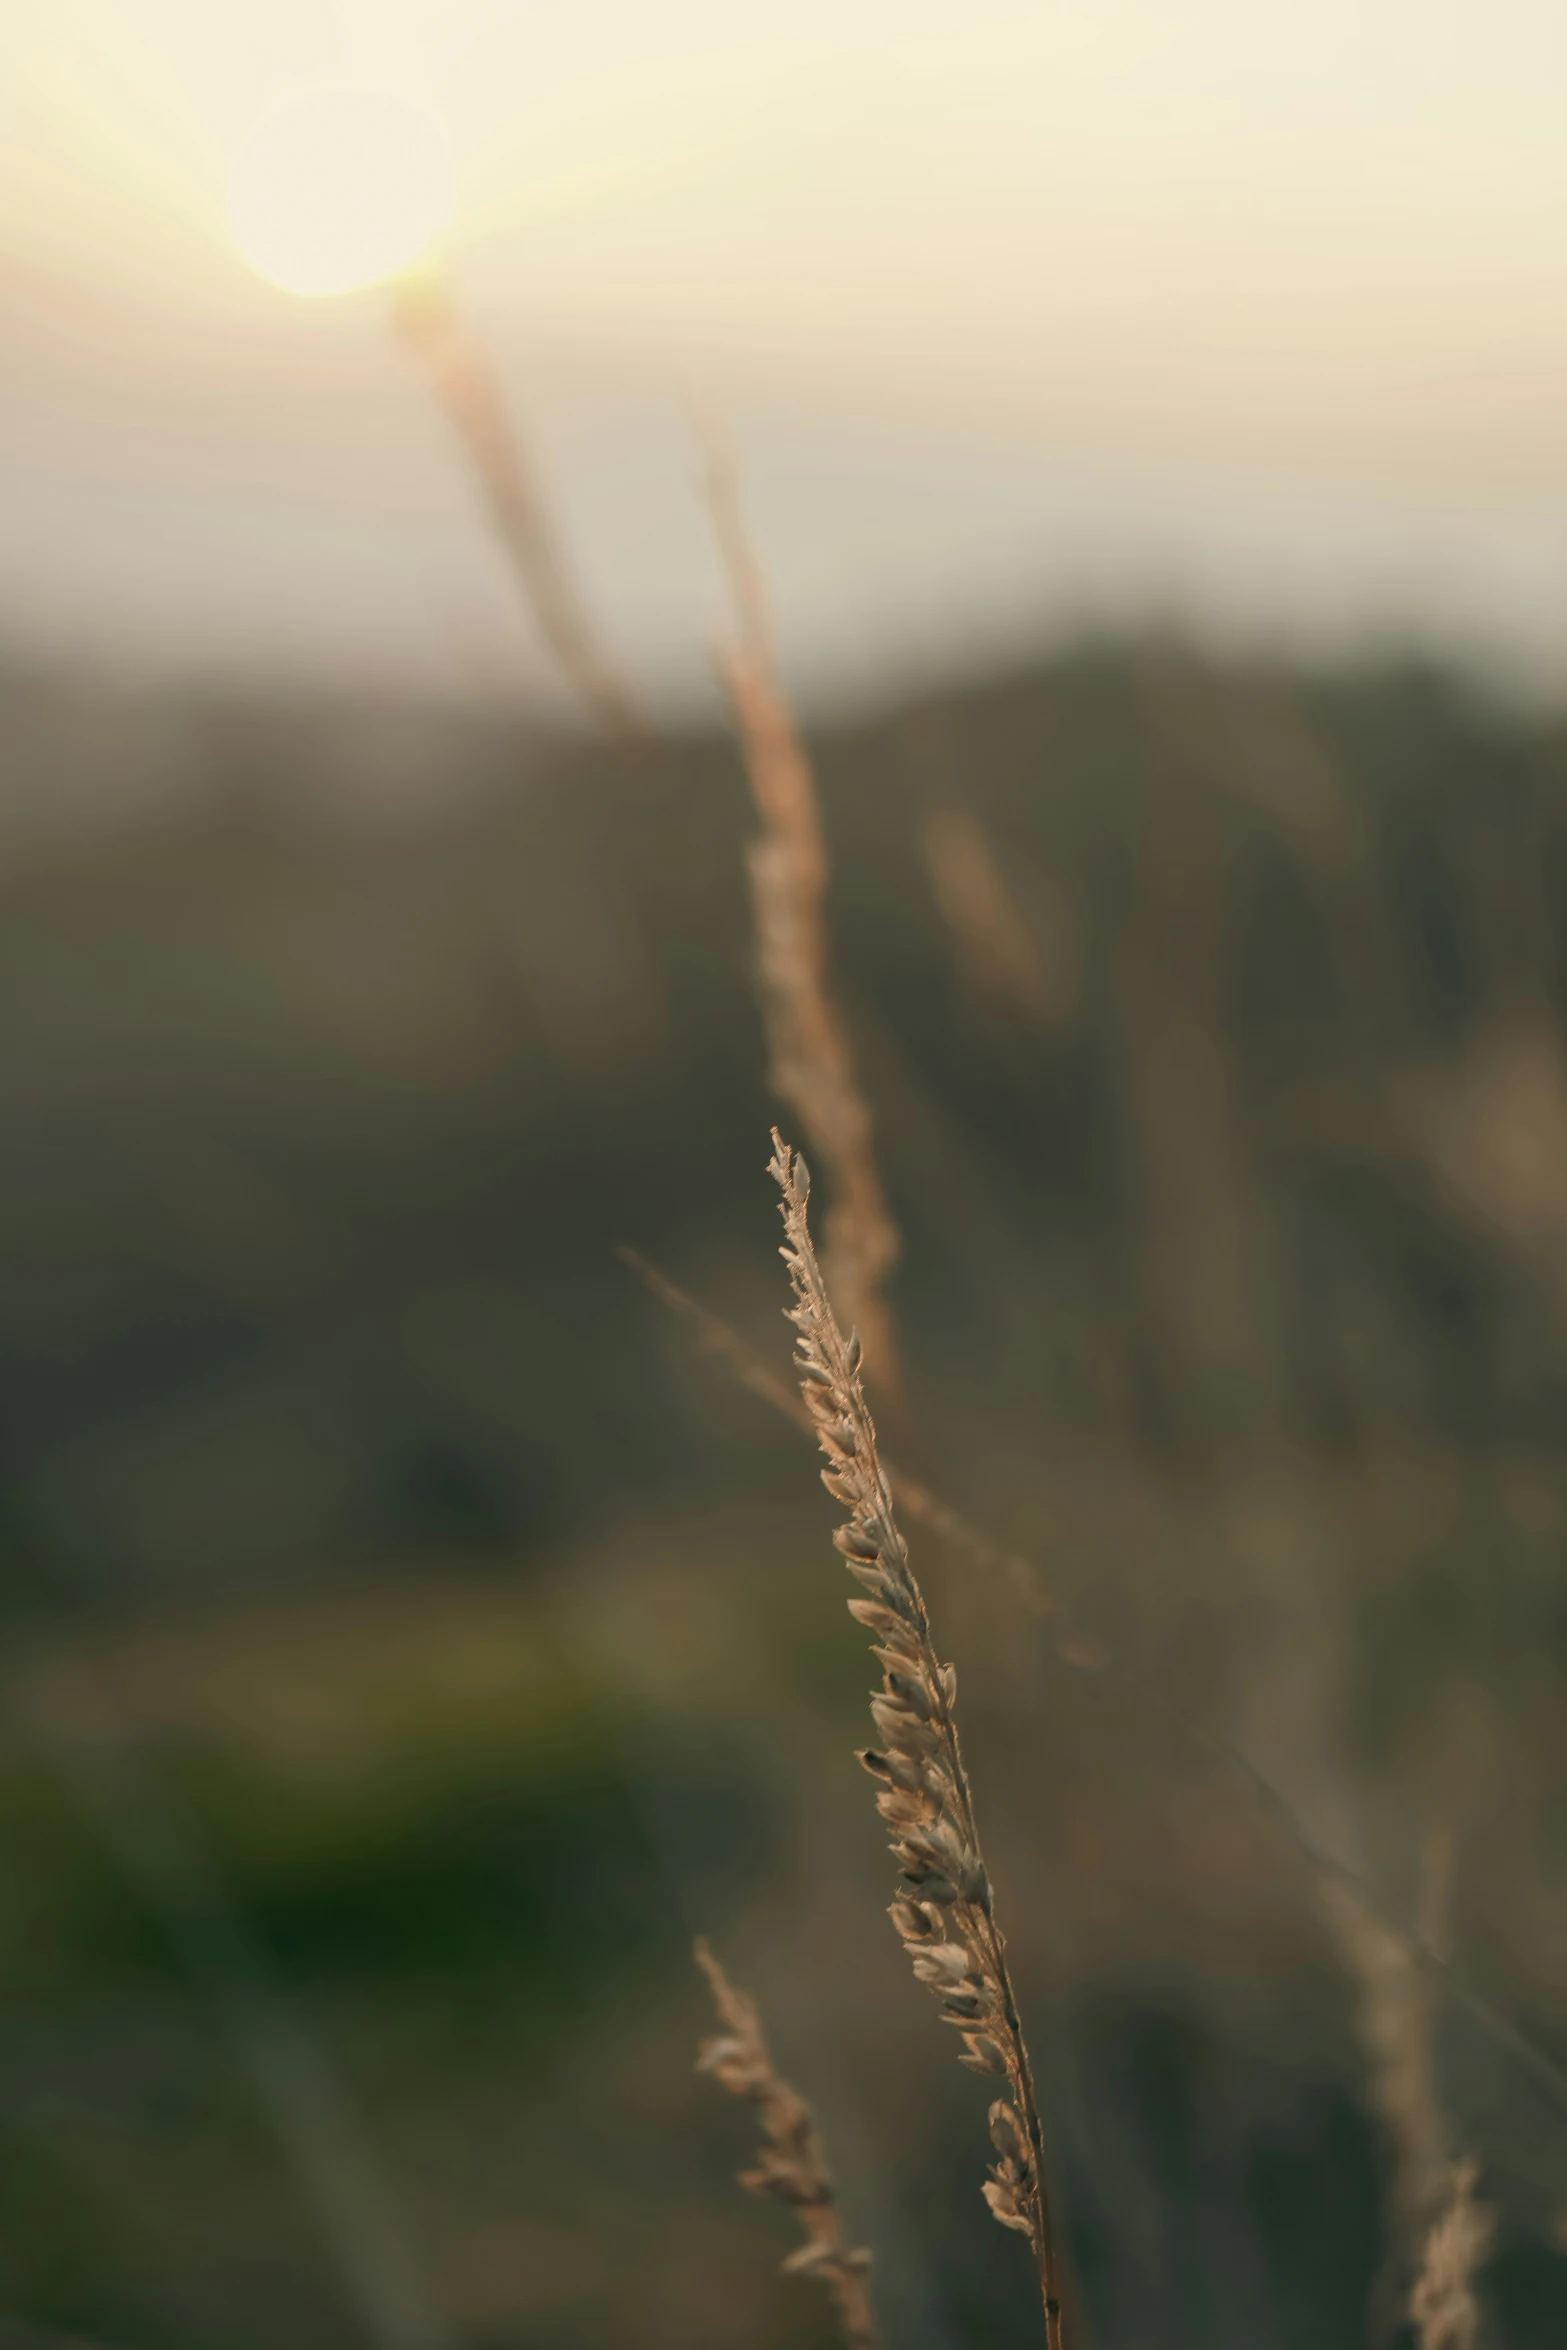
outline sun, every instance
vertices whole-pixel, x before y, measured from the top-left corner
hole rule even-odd
[[[243,256],[259,274],[294,295],[318,297],[345,293],[399,275],[418,262],[449,224],[456,202],[455,170],[445,134],[435,116],[411,100],[375,89],[334,85],[294,96],[263,116],[236,157],[228,188],[229,228]]]

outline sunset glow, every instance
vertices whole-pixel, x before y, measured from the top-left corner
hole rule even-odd
[[[435,117],[408,100],[380,91],[341,87],[316,90],[277,106],[263,118],[237,156],[228,191],[228,224],[244,257],[259,274],[290,293],[310,297],[337,295],[396,276],[423,258],[448,225],[455,205],[455,178],[449,146]]]
[[[705,628],[699,532],[689,527],[686,605],[670,587],[689,502],[675,414],[687,384],[736,421],[776,571],[782,629],[832,649],[880,615],[1036,608],[1034,581],[1117,610],[1143,599],[1284,628],[1361,624],[1557,647],[1567,606],[1567,155],[1560,119],[1561,10],[1533,0],[1466,8],[1231,0],[1109,0],[1067,9],[1003,0],[797,0],[784,12],[713,0],[206,0],[0,0],[0,499],[0,608],[31,632],[150,632],[164,579],[169,641],[253,644],[263,624],[306,659],[429,659],[431,581],[451,609],[501,609],[492,552],[453,493],[451,462],[375,300],[314,301],[438,260],[474,328],[537,413],[595,571],[670,660]],[[363,516],[384,511],[400,547],[408,508],[449,517],[451,546],[415,566],[392,561]]]

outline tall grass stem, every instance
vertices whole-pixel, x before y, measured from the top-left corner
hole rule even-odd
[[[829,864],[814,773],[779,676],[766,591],[742,515],[732,462],[715,429],[705,428],[707,499],[734,606],[735,633],[719,654],[762,832],[748,852],[759,988],[768,1038],[771,1087],[795,1114],[829,1181],[823,1248],[832,1291],[845,1320],[860,1331],[870,1374],[886,1401],[895,1405],[902,1391],[895,1331],[884,1288],[901,1250],[875,1155],[872,1116],[832,986],[825,909]]]
[[[780,1190],[801,1393],[827,1464],[822,1483],[850,1513],[833,1540],[862,1593],[848,1602],[856,1621],[873,1633],[884,1685],[870,1703],[881,1746],[860,1753],[903,1875],[890,1914],[919,1980],[932,1990],[963,2043],[961,2063],[1004,2088],[988,2109],[993,2159],[984,2187],[985,2200],[999,2224],[1028,2238],[1037,2268],[1050,2350],[1062,2347],[1061,2277],[1044,2169],[1044,2147],[1033,2078],[958,1733],[955,1668],[937,1655],[925,1601],[909,1560],[864,1392],[859,1337],[841,1332],[808,1227],[809,1177],[803,1159],[775,1133],[771,1169]]]

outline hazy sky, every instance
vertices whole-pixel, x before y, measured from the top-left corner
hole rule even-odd
[[[712,607],[677,421],[681,385],[712,392],[734,414],[792,645],[818,666],[931,647],[1069,609],[1186,604],[1226,624],[1302,631],[1407,626],[1553,663],[1567,644],[1567,172],[1560,9],[1535,0],[1441,7],[1432,0],[1030,0],[796,0],[786,9],[731,0],[0,0],[0,630],[42,642],[132,643],[163,658],[505,666],[513,619],[450,458],[371,297],[306,306],[252,281],[225,241],[222,198],[229,158],[262,111],[301,83],[347,76],[417,91],[446,117],[465,189],[454,241],[461,283],[532,412],[591,575],[644,662],[695,671]]]

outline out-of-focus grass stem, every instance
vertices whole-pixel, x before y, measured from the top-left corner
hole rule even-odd
[[[762,832],[748,852],[759,991],[767,1030],[772,1088],[795,1112],[828,1182],[823,1261],[842,1319],[861,1334],[868,1372],[885,1406],[900,1404],[902,1389],[896,1334],[884,1287],[901,1249],[875,1155],[872,1117],[832,985],[825,909],[829,864],[813,769],[779,676],[763,575],[745,528],[732,461],[715,426],[698,420],[705,452],[707,501],[733,604],[735,629],[719,654]]]
[[[494,528],[548,650],[580,700],[610,738],[629,748],[647,748],[651,730],[635,693],[601,643],[548,510],[536,470],[483,349],[461,319],[444,272],[434,265],[399,281],[393,294],[395,324],[417,357],[434,396],[464,448]]]

